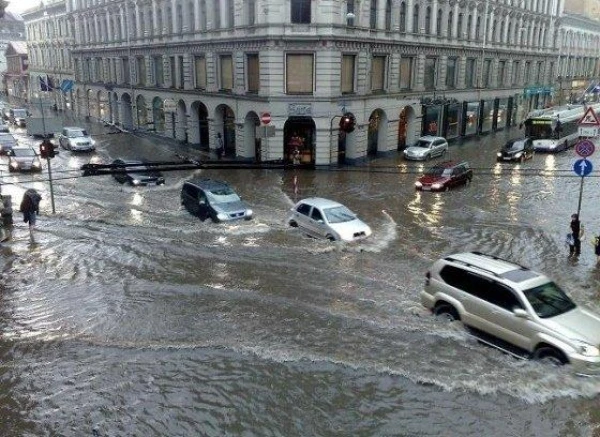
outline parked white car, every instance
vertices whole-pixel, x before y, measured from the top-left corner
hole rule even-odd
[[[95,142],[85,129],[78,127],[64,127],[59,136],[59,145],[66,150],[87,152],[95,150]]]
[[[430,136],[424,136],[418,139],[416,144],[405,149],[403,153],[405,159],[410,160],[417,160],[424,161],[439,156],[443,156],[448,150],[448,143],[446,139],[442,137]]]
[[[322,198],[315,197],[304,199],[298,202],[291,210],[292,213],[288,220],[290,226],[300,228],[309,235],[318,238],[324,238],[334,241],[339,240],[349,242],[360,240],[370,236],[372,232],[369,226],[357,218],[356,214],[343,205],[337,202]]]

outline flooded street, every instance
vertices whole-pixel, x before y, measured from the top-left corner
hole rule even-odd
[[[13,240],[0,246],[4,266],[0,304],[0,386],[0,436],[402,436],[600,436],[600,379],[571,376],[568,367],[557,369],[529,361],[521,361],[478,343],[460,327],[441,323],[425,312],[418,299],[428,267],[438,258],[455,252],[477,250],[512,260],[552,276],[578,302],[599,312],[600,274],[590,241],[600,230],[600,180],[593,175],[585,179],[581,215],[587,234],[579,261],[570,261],[564,241],[572,212],[576,213],[581,179],[573,173],[574,150],[558,155],[538,155],[523,164],[496,164],[495,153],[510,133],[499,133],[451,145],[449,158],[469,161],[475,172],[471,185],[444,193],[418,193],[413,183],[429,163],[408,163],[395,154],[359,167],[316,170],[190,170],[165,173],[166,186],[134,187],[120,185],[110,176],[82,177],[79,168],[95,155],[106,162],[118,157],[173,160],[176,153],[195,154],[182,146],[124,134],[108,135],[100,125],[92,126],[99,148],[94,155],[77,155],[64,150],[52,161],[56,214],[52,213],[47,175],[9,174],[2,156],[3,193],[13,195],[15,226]],[[355,246],[316,240],[285,224],[294,201],[310,196],[328,197],[345,204],[374,229],[372,237]],[[180,204],[181,184],[193,175],[227,180],[256,213],[254,221],[217,225],[193,218]],[[32,186],[44,195],[34,243],[17,210],[22,192]],[[599,152],[590,159],[600,169]]]

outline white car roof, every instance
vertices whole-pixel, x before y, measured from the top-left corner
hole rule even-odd
[[[340,203],[332,200],[318,197],[310,197],[312,198],[301,199],[297,204],[303,203],[311,205],[320,208],[329,208],[333,207],[344,206]]]
[[[435,136],[431,136],[427,135],[429,136],[423,136],[418,139],[420,140],[429,141],[440,140],[444,140],[445,142],[445,138],[443,137]]]
[[[71,126],[69,127],[63,127],[64,130],[77,130],[79,131],[86,130],[86,129],[82,127],[77,127]]]

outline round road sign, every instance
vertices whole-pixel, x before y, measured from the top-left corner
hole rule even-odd
[[[271,121],[271,114],[267,112],[266,112],[261,115],[261,122],[264,124],[269,124]]]
[[[587,176],[592,172],[593,168],[592,162],[585,159],[579,159],[574,163],[573,168],[574,172],[579,176],[583,177]]]
[[[595,144],[588,140],[581,140],[576,144],[575,149],[576,153],[580,156],[584,158],[591,156],[594,153],[595,149]]]

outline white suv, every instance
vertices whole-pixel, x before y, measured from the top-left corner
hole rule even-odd
[[[422,304],[435,314],[453,320],[459,320],[484,342],[510,353],[547,361],[557,364],[571,363],[577,373],[587,375],[600,374],[600,316],[578,306],[548,277],[512,262],[477,252],[470,252],[451,255],[436,261],[426,275],[425,287],[420,296]]]
[[[78,127],[64,127],[59,136],[59,142],[60,146],[67,150],[87,152],[95,150],[95,142],[85,129]]]
[[[446,139],[442,137],[432,136],[424,136],[419,138],[417,142],[404,150],[403,155],[406,160],[417,160],[421,161],[428,160],[434,157],[440,156],[444,156],[448,150],[449,147]]]

